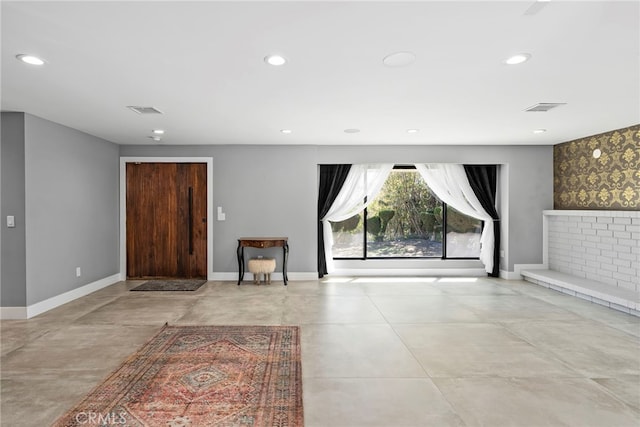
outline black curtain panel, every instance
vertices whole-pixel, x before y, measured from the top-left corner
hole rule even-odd
[[[497,165],[463,165],[469,182],[476,196],[487,213],[493,218],[494,238],[495,238],[493,260],[494,260],[493,269],[489,276],[494,277],[499,277],[500,230],[500,222],[498,213],[495,206],[496,194]]]
[[[327,272],[323,231],[323,225],[321,220],[328,212],[340,191],[348,175],[351,165],[347,164],[335,164],[333,165],[320,165],[319,189],[318,198],[318,243],[317,254],[318,274],[321,279]]]

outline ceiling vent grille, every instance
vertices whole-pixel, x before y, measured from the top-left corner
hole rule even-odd
[[[538,103],[524,110],[524,111],[529,112],[546,112],[557,107],[567,104],[565,103]]]
[[[549,1],[540,0],[536,0],[533,4],[530,5],[528,9],[524,12],[524,15],[535,15],[544,9],[549,3]]]
[[[163,114],[163,112],[154,107],[133,106],[127,106],[129,109],[139,114]]]

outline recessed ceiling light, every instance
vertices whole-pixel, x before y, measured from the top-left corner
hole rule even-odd
[[[407,133],[412,133],[410,134],[417,133],[419,132],[419,129],[407,129]]]
[[[512,56],[508,58],[504,61],[505,64],[510,65],[515,65],[523,63],[527,61],[531,58],[531,54],[527,53],[521,53]]]
[[[548,130],[544,129],[537,129],[532,131],[534,132],[532,133],[537,134],[541,134],[546,132]]]
[[[279,55],[269,55],[264,58],[265,62],[270,65],[275,66],[279,66],[284,65],[287,61],[283,56]]]
[[[353,134],[354,133],[359,133],[360,131],[360,129],[351,128],[349,129],[345,129],[344,132],[347,133]]]
[[[397,52],[388,55],[383,59],[383,63],[385,66],[394,68],[407,66],[411,64],[415,61],[416,57],[414,53],[410,52]]]
[[[44,65],[45,61],[42,59],[38,57],[32,55],[24,54],[18,54],[20,55],[16,55],[16,58],[21,61],[28,64],[33,65]]]
[[[165,131],[161,129],[156,129],[152,130],[153,133],[157,135],[161,135],[165,133]]]
[[[290,129],[281,129],[280,132],[284,134],[291,134],[292,132],[292,130]]]

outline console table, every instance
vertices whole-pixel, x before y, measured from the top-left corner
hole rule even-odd
[[[244,237],[238,239],[237,255],[238,263],[239,276],[237,285],[240,285],[244,277],[245,268],[244,251],[244,247],[259,248],[264,249],[274,247],[283,247],[283,277],[284,285],[286,286],[288,282],[287,271],[287,264],[289,248],[288,243],[288,237]]]

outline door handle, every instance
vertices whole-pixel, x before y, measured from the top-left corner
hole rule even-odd
[[[189,186],[188,193],[188,199],[189,197],[188,204],[189,202],[188,211],[188,224],[189,228],[188,232],[189,254],[193,256],[193,188]]]

